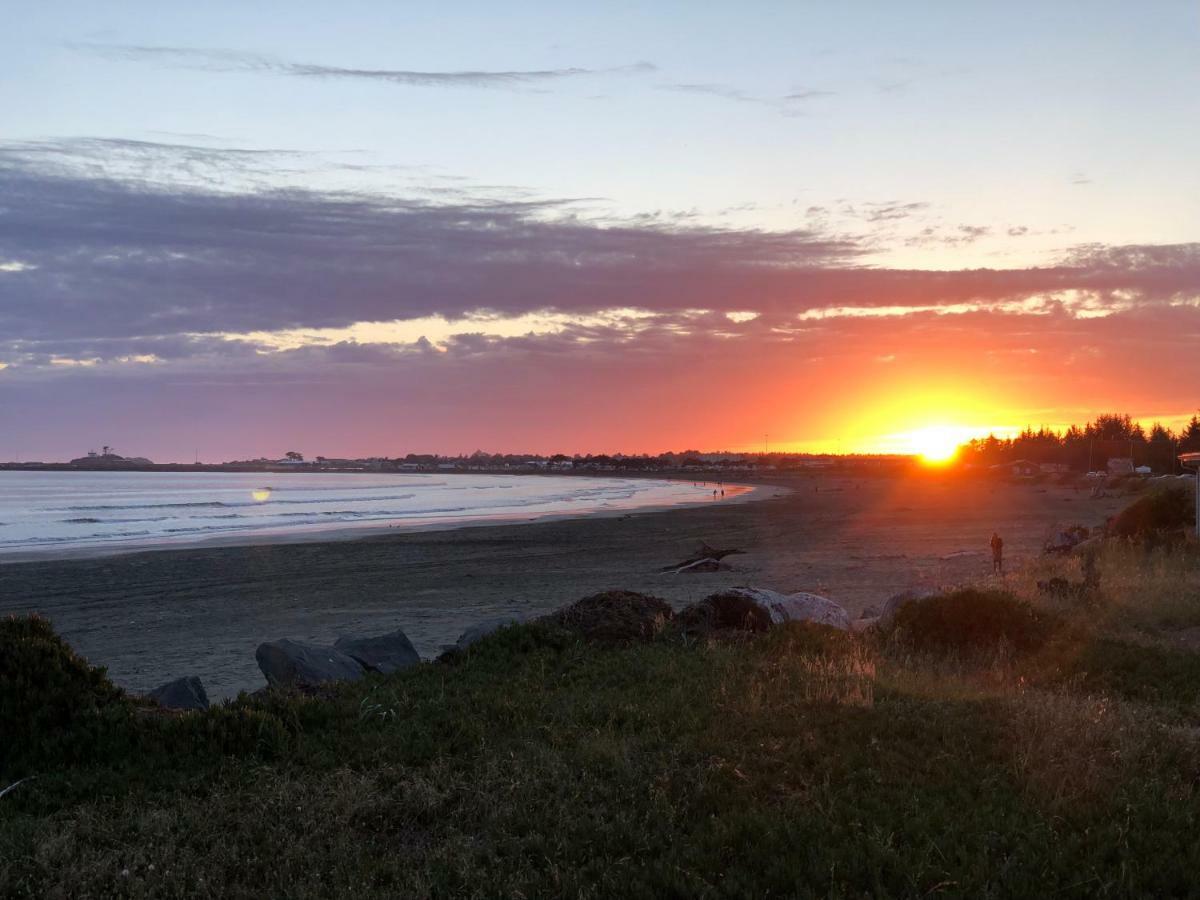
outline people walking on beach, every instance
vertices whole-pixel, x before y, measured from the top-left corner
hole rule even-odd
[[[1003,540],[995,531],[990,540],[990,546],[992,551],[993,563],[993,572],[1002,574],[1003,570]]]

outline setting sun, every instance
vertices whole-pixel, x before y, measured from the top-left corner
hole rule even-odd
[[[947,426],[932,426],[911,432],[907,437],[911,452],[916,453],[926,464],[940,464],[948,462],[954,457],[959,446],[965,440],[964,429]]]

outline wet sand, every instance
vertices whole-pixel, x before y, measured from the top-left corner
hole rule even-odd
[[[750,584],[784,591],[810,590],[834,598],[854,613],[912,585],[954,585],[987,577],[991,567],[988,539],[995,528],[1004,536],[1009,567],[1036,554],[1056,523],[1097,524],[1125,504],[1121,499],[1096,499],[1068,487],[998,483],[916,475],[903,477],[758,479],[759,483],[788,490],[758,492],[762,499],[608,517],[591,517],[376,536],[351,540],[158,551],[99,558],[0,563],[0,614],[40,612],[92,663],[106,666],[117,684],[143,691],[178,675],[200,675],[213,698],[264,684],[253,657],[258,642],[281,637],[328,642],[342,633],[377,633],[401,627],[428,659],[475,621],[500,615],[535,616],[595,591],[619,587],[663,596],[678,607],[729,586]],[[733,571],[686,575],[664,574],[659,569],[691,556],[700,541],[747,550],[729,558]]]

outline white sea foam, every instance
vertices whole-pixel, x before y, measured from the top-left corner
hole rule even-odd
[[[392,526],[413,529],[497,521],[510,521],[712,501],[712,488],[685,482],[607,477],[402,474],[83,472],[0,472],[0,557],[38,552],[119,551],[145,546],[184,545],[210,540],[307,538],[327,532]]]

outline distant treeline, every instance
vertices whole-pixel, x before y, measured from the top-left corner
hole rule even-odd
[[[1082,427],[1073,425],[1064,431],[1028,427],[1015,437],[1004,439],[990,435],[986,438],[972,440],[960,448],[959,457],[962,462],[978,465],[992,465],[1023,460],[1038,463],[1063,463],[1076,471],[1103,469],[1110,458],[1132,458],[1135,466],[1149,466],[1158,471],[1171,471],[1178,468],[1177,455],[1187,452],[1200,452],[1200,415],[1196,415],[1177,433],[1156,422],[1147,430],[1127,414],[1102,414]]]

